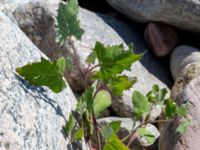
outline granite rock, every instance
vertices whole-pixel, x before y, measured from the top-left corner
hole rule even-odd
[[[175,0],[177,1],[171,0],[156,0],[150,1],[146,0],[107,0],[108,3],[117,10],[121,13],[132,19],[132,20],[144,23],[152,22],[162,22],[183,29],[198,33],[200,33],[200,2],[197,0]]]
[[[76,103],[76,99],[69,86],[62,92],[58,94],[55,94],[45,87],[36,87],[31,85],[26,81],[17,75],[14,68],[20,67],[30,62],[34,62],[39,61],[41,57],[47,58],[27,37],[20,29],[17,25],[12,22],[4,13],[0,12],[0,86],[1,86],[0,93],[0,144],[0,149],[38,149],[52,149],[57,150],[70,148],[70,145],[68,148],[69,141],[64,133],[62,129],[68,118],[69,114],[75,107]]]
[[[196,77],[200,76],[200,62],[195,62],[191,63],[185,66],[182,70],[179,76],[176,80],[171,90],[171,98],[175,100],[179,98],[180,97],[183,90],[188,83],[195,78],[198,78]]]
[[[200,131],[200,121],[199,117],[200,113],[200,106],[199,102],[200,94],[199,96],[200,90],[200,77],[198,76],[189,82],[181,92],[179,97],[175,100],[180,104],[183,103],[188,102],[188,112],[189,112],[187,117],[191,120],[191,125],[190,125],[185,133],[181,135],[175,134],[175,130],[177,126],[178,125],[176,121],[164,125],[159,142],[159,150],[198,150],[200,146],[200,137],[199,139]]]

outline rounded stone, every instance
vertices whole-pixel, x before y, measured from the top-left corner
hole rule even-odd
[[[174,49],[174,50],[171,56],[170,65],[171,73],[175,81],[175,79],[177,79],[180,74],[180,73],[185,66],[191,63],[196,62],[200,62],[200,54],[199,49],[186,45],[182,45],[178,47]]]
[[[173,86],[171,91],[171,95],[172,99],[177,100],[180,96],[180,95],[182,92],[185,86],[193,79],[199,76],[200,76],[200,62],[194,62],[192,63],[191,63],[185,66],[182,70],[179,76],[176,80]]]
[[[168,55],[175,47],[177,43],[177,35],[173,28],[167,25],[166,24],[153,22],[154,23],[149,23],[145,30],[144,37],[148,45],[153,52],[157,57],[162,57]]]

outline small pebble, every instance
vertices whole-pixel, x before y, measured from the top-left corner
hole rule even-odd
[[[165,24],[161,23],[149,23],[147,27],[146,28],[144,35],[145,40],[147,43],[149,47],[157,57],[162,57],[167,55],[171,53],[171,52],[175,47],[177,43],[177,35],[173,28]]]

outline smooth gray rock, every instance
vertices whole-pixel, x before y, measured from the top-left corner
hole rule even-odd
[[[0,149],[31,150],[39,149],[60,150],[71,149],[68,146],[69,141],[66,137],[62,129],[63,125],[66,123],[69,114],[76,105],[76,100],[69,86],[62,92],[58,94],[55,94],[45,87],[36,87],[31,85],[26,81],[18,76],[15,71],[15,68],[20,67],[30,62],[34,62],[39,61],[41,57],[46,57],[26,36],[10,19],[1,12],[0,13],[0,83],[0,145]]]
[[[178,78],[181,72],[185,66],[191,63],[196,62],[200,62],[200,53],[199,49],[186,45],[182,45],[178,47],[174,49],[174,50],[171,56],[170,65],[171,72],[174,79],[174,80]]]
[[[123,43],[126,47],[126,43],[134,42],[135,48],[135,52],[140,53],[145,51],[146,47],[142,39],[135,30],[131,28],[127,25],[111,17],[96,13],[93,13],[84,9],[80,9],[80,23],[85,32],[80,43],[76,41],[77,51],[81,61],[81,66],[85,67],[84,61],[91,51],[94,46],[96,41],[99,41],[107,45],[119,44]],[[43,52],[52,59],[54,59],[60,56],[67,55],[72,52],[67,51],[66,47],[61,47],[55,43],[55,39],[54,22],[48,19],[43,19],[39,16],[45,16],[50,19],[50,15],[55,15],[52,10],[50,6],[58,6],[58,1],[54,1],[55,4],[47,3],[47,5],[43,5],[43,3],[37,3],[33,2],[22,5],[15,10],[13,14],[17,21],[19,25],[22,29]],[[134,85],[131,91],[118,101],[114,101],[112,108],[121,116],[132,116],[133,110],[131,96],[133,89],[137,89],[143,93],[147,93],[151,88],[152,84],[157,84],[162,87],[166,87],[167,85],[171,85],[171,82],[169,72],[160,62],[160,61],[153,57],[151,53],[147,52],[144,57],[140,62],[133,64],[131,72],[127,73],[130,76],[135,76],[138,78],[138,82]],[[76,80],[78,79],[72,80],[73,77],[68,74],[66,76],[70,77],[69,82],[71,83],[72,89],[76,89],[80,88],[80,84],[76,84],[81,82]],[[45,31],[34,27],[34,24],[38,25],[37,22],[44,25],[46,27]],[[38,8],[34,13],[35,7]],[[30,13],[32,15],[25,15]],[[156,112],[157,115],[160,114]],[[27,25],[31,24],[31,26]]]
[[[107,0],[108,3],[117,10],[121,13],[132,19],[132,20],[145,23],[150,22],[162,22],[168,24],[187,30],[194,32],[200,33],[200,1],[196,0],[143,0]]]
[[[159,150],[198,150],[200,146],[200,117],[199,119],[200,111],[200,100],[199,102],[200,96],[200,78],[198,75],[198,77],[189,82],[180,94],[182,95],[175,100],[179,103],[183,103],[188,102],[188,117],[191,121],[192,122],[188,129],[187,130],[183,135],[179,135],[175,134],[175,130],[177,126],[177,122],[175,122],[175,121],[165,125],[161,134],[161,137],[159,141]]]

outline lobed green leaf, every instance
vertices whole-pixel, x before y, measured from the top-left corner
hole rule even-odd
[[[180,134],[184,134],[187,130],[187,129],[191,124],[192,123],[191,120],[186,119],[188,120],[183,120],[179,125],[176,130],[176,132]]]
[[[52,62],[43,58],[42,57],[41,62],[34,63],[30,64],[28,64],[20,68],[16,68],[16,72],[22,76],[28,81],[32,84],[36,86],[46,86],[50,88],[53,92],[58,93],[62,91],[66,86],[65,82],[63,78],[65,67],[65,59],[62,57],[57,60]]]
[[[171,99],[169,99],[166,101],[165,114],[167,117],[174,117],[176,116],[181,117],[185,117],[188,113],[188,106],[187,104],[183,104],[179,106]]]
[[[181,106],[177,107],[177,114],[179,117],[183,116],[183,117],[187,115],[188,113],[188,105],[186,104],[182,104]]]
[[[105,139],[106,140],[107,140],[112,136],[114,132],[112,128],[108,126],[103,126],[102,129],[102,134]]]
[[[58,14],[56,18],[56,23],[55,30],[56,28],[57,37],[56,41],[60,42],[62,44],[64,43],[67,37],[74,36],[78,39],[81,39],[81,37],[84,32],[84,30],[80,28],[78,17],[79,10],[78,1],[76,0],[69,0],[68,3],[61,2],[59,5]]]
[[[151,90],[152,91],[148,92],[147,97],[149,102],[156,104],[163,105],[164,103],[167,92],[167,89],[163,88],[164,89],[160,89],[158,85],[153,85]]]
[[[84,130],[82,126],[81,128],[80,128],[75,132],[73,137],[75,141],[76,140],[81,140],[84,135]]]
[[[106,140],[107,140],[111,137],[112,137],[113,134],[117,134],[119,130],[121,125],[121,121],[114,121],[112,122],[108,125],[104,125],[102,128],[102,134],[105,139]]]
[[[99,79],[105,82],[106,82],[111,78],[121,73],[124,69],[130,70],[130,68],[133,62],[140,60],[142,58],[143,54],[135,54],[130,51],[132,50],[125,50],[123,47],[123,45],[117,45],[105,47],[104,46],[102,43],[98,42],[97,42],[94,49],[95,53],[100,65],[100,70],[96,75]]]
[[[136,82],[136,78],[129,78],[126,76],[118,76],[114,78],[111,78],[108,84],[108,85],[111,89],[113,94],[118,96],[122,96],[123,91],[128,89]]]
[[[150,112],[150,105],[146,97],[142,95],[139,91],[134,91],[132,95],[132,100],[134,108],[134,114],[137,116],[135,117],[142,118],[149,112]]]
[[[156,140],[154,135],[148,130],[147,129],[142,127],[143,128],[139,128],[138,127],[137,132],[140,136],[141,137],[142,137],[147,140],[147,141],[151,146],[155,141]]]
[[[94,51],[87,57],[86,62],[90,64],[94,64],[97,57],[96,54],[96,52]]]
[[[107,141],[103,148],[103,150],[129,150],[129,148],[122,143],[114,133]]]
[[[121,125],[121,121],[114,121],[110,123],[109,126],[110,127],[113,129],[113,133],[115,133],[115,134],[119,132]]]
[[[75,126],[75,119],[72,113],[70,113],[69,119],[64,128],[66,133],[71,136],[73,130]]]
[[[82,116],[83,113],[86,112],[87,109],[89,112],[92,112],[93,108],[93,94],[94,88],[92,87],[86,90],[85,91],[81,96],[79,99],[78,103],[77,104],[76,111]]]
[[[169,99],[166,101],[165,114],[167,117],[174,117],[176,114],[177,107],[175,102],[171,99]]]
[[[90,87],[92,88],[87,89],[84,93],[83,95],[83,99],[86,103],[87,109],[90,113],[91,112],[93,111],[93,102],[94,104],[93,96],[94,88]]]

